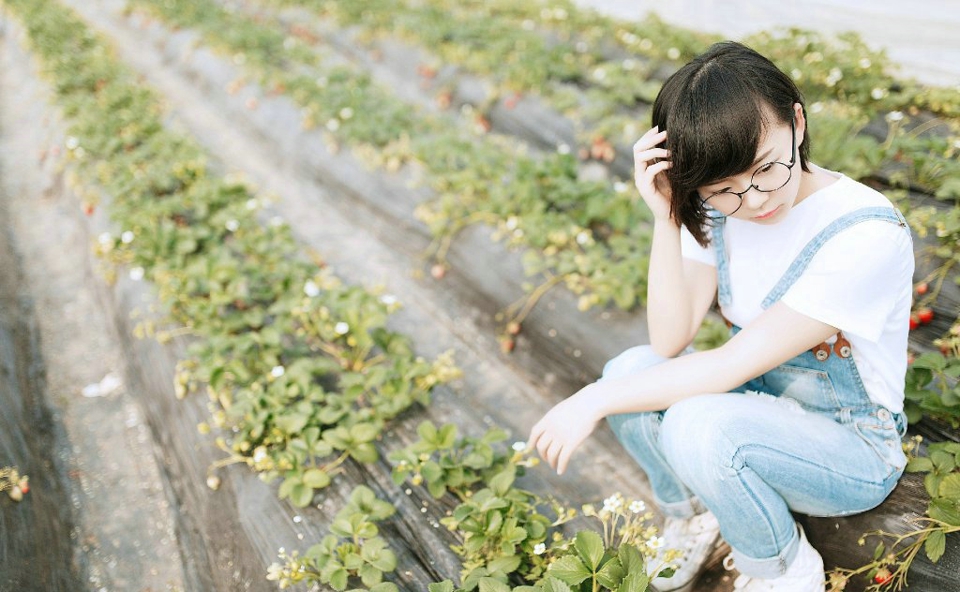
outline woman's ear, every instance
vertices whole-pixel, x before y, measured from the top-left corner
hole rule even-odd
[[[802,143],[805,136],[806,120],[805,122],[804,110],[802,104],[798,102],[799,103],[794,103],[795,125],[795,131],[797,138],[797,146],[799,147]]]

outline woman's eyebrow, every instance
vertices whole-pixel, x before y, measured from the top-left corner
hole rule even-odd
[[[771,154],[774,151],[775,147],[771,147],[762,155],[757,158],[750,166],[752,167],[768,161],[766,160]]]
[[[771,155],[771,154],[775,149],[775,147],[771,147],[763,154],[758,157],[747,169],[751,169],[759,164],[769,162],[765,160]],[[729,180],[729,176],[709,184],[705,187],[713,187],[717,185],[721,184]]]

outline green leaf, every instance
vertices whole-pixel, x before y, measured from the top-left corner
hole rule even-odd
[[[617,592],[646,592],[649,582],[649,578],[644,571],[633,571],[623,578],[620,586],[617,590]]]
[[[320,469],[312,468],[304,472],[302,480],[304,484],[314,489],[320,489],[325,487],[330,484],[331,479],[328,473]]]
[[[934,530],[929,534],[925,544],[925,551],[931,562],[936,562],[941,558],[945,551],[946,543],[946,537],[944,532],[940,530]]]
[[[509,585],[491,577],[482,577],[479,581],[479,592],[511,592]]]
[[[625,572],[618,559],[614,558],[606,562],[597,574],[597,579],[602,585],[611,590],[617,589],[624,577]]]
[[[426,461],[421,467],[420,472],[423,477],[428,483],[435,482],[443,476],[443,471],[439,464],[432,460],[430,461]]]
[[[302,483],[295,484],[290,493],[290,499],[293,504],[298,507],[307,507],[311,502],[314,495],[314,489]]]
[[[396,569],[397,561],[396,555],[390,549],[385,549],[380,553],[379,557],[372,561],[371,563],[380,570],[385,573],[392,572]]]
[[[927,513],[932,518],[948,524],[952,526],[960,526],[960,507],[957,503],[944,499],[934,499],[929,505]]]
[[[571,592],[570,586],[562,580],[556,577],[548,576],[543,581],[543,592]]]
[[[365,586],[369,587],[377,584],[381,582],[383,577],[382,571],[373,565],[369,564],[365,564],[359,569],[359,573],[361,580]]]
[[[918,458],[913,458],[906,464],[906,472],[914,473],[915,472],[929,472],[933,470],[933,462],[927,457],[916,457]]]
[[[437,440],[437,429],[431,421],[424,421],[417,427],[417,432],[421,439],[428,442],[433,443]]]
[[[574,544],[584,562],[591,572],[595,572],[603,556],[604,550],[602,539],[598,533],[588,530],[577,532]]]
[[[440,582],[428,584],[428,592],[454,592],[454,583],[450,580],[445,580]]]
[[[592,573],[579,558],[573,555],[567,555],[560,558],[550,566],[548,573],[568,584],[572,585],[576,585],[592,575]]]
[[[627,544],[622,544],[618,551],[618,558],[621,565],[628,574],[636,571],[644,571],[645,567],[643,557],[640,551],[634,546]]]
[[[369,423],[361,423],[355,425],[350,428],[350,435],[355,442],[370,442],[376,438],[380,431],[376,425]]]
[[[936,371],[942,371],[946,366],[946,358],[938,352],[928,352],[915,359],[915,360],[911,366],[916,369],[924,368]]]
[[[956,467],[955,456],[939,449],[930,453],[930,458],[937,472],[942,475],[951,472]]]
[[[299,476],[291,476],[284,479],[279,488],[278,497],[282,499],[289,497],[294,487],[302,483]]]
[[[490,489],[499,496],[505,495],[509,490],[515,478],[515,465],[511,465],[491,478],[489,482]]]
[[[488,572],[496,572],[506,575],[512,573],[520,567],[521,561],[521,557],[518,555],[511,555],[507,556],[502,556],[490,561],[487,565]]]
[[[330,585],[335,589],[339,591],[345,590],[348,582],[348,574],[347,570],[341,567],[334,570],[330,575]]]
[[[879,559],[883,555],[885,548],[884,544],[881,540],[876,547],[873,554],[873,560],[875,561]]]
[[[349,451],[351,457],[362,463],[373,463],[377,461],[378,453],[375,447],[369,442],[355,444]]]
[[[947,498],[954,501],[956,503],[960,503],[960,473],[953,473],[944,477],[939,486],[939,496],[943,498]]]

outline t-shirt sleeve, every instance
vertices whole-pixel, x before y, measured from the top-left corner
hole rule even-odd
[[[706,248],[699,245],[693,236],[685,226],[681,226],[681,251],[682,257],[687,258],[716,267],[716,258],[712,244]]]
[[[781,299],[786,305],[800,313],[873,342],[878,342],[888,318],[892,315],[904,289],[910,290],[914,268],[912,240],[903,228],[888,222],[871,220],[854,225],[829,239],[813,257],[809,265]]]

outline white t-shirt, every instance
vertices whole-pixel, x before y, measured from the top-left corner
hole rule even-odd
[[[884,220],[868,220],[849,227],[830,238],[811,259],[809,266],[780,299],[789,307],[800,313],[840,329],[850,342],[856,365],[870,399],[895,412],[903,411],[904,384],[914,261],[912,240],[904,228]],[[892,207],[891,202],[882,194],[841,174],[837,181],[811,194],[794,206],[784,219],[777,224],[765,225],[732,218],[726,220],[724,235],[729,265],[732,302],[721,309],[724,316],[737,326],[746,327],[762,312],[761,303],[807,243],[832,221],[851,211],[865,207]],[[684,227],[680,232],[683,257],[716,266],[713,242],[704,250]]]

